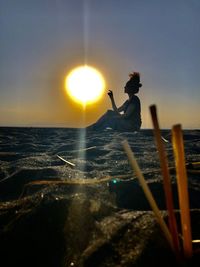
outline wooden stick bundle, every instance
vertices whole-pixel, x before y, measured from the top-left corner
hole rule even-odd
[[[174,212],[173,198],[172,193],[171,182],[168,165],[168,161],[167,158],[162,139],[161,133],[157,116],[156,105],[151,105],[150,108],[151,115],[154,128],[154,134],[156,142],[160,160],[161,169],[163,177],[163,183],[165,195],[167,210],[168,210],[169,222],[169,226],[172,237],[174,249],[175,255],[176,253],[177,258],[180,258],[179,253],[180,255],[180,250],[178,234],[176,220]]]
[[[192,257],[192,247],[191,226],[190,217],[189,198],[188,194],[187,175],[185,164],[185,157],[183,139],[181,127],[181,125],[174,125],[172,129],[172,140],[175,159],[176,167],[176,172],[178,188],[179,201],[181,217],[181,221],[183,237],[183,244],[184,254],[186,258],[188,258]]]

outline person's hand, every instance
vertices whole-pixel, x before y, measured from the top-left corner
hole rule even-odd
[[[113,98],[113,92],[110,90],[109,89],[108,95],[112,100]]]

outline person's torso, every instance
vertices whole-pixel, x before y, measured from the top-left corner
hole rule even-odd
[[[133,128],[134,127],[140,128],[141,124],[141,106],[140,101],[138,97],[134,95],[131,99],[127,100],[124,104],[124,112],[125,114],[127,110],[130,105],[133,105],[134,107],[133,112],[127,119],[132,126],[133,124]]]

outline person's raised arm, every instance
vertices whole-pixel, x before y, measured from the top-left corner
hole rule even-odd
[[[109,89],[108,95],[110,98],[113,110],[117,113],[115,114],[121,115],[115,103],[114,96],[113,97],[113,92],[110,90]]]

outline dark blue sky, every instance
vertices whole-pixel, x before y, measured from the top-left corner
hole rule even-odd
[[[135,70],[140,72],[143,85],[139,94],[142,104],[142,111],[143,127],[152,127],[148,109],[150,104],[157,104],[159,113],[161,127],[169,128],[175,123],[182,123],[184,128],[200,128],[199,116],[200,110],[199,106],[200,94],[199,86],[200,58],[199,48],[200,44],[200,0],[194,0],[151,0],[84,0],[0,0],[0,125],[7,125],[80,126],[83,119],[81,108],[71,102],[67,97],[64,91],[64,80],[67,73],[74,67],[86,63],[99,69],[105,77],[107,88],[113,90],[118,106],[127,98],[122,89],[127,80],[129,72]],[[93,122],[111,106],[106,94],[96,106],[88,108],[85,115],[86,124]]]

